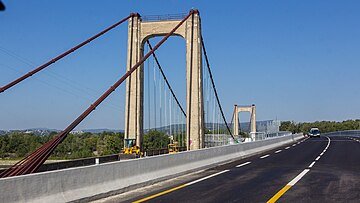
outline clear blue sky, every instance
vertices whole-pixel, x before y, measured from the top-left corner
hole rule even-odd
[[[360,119],[360,1],[249,1],[219,1],[215,4],[211,1],[130,1],[68,0],[38,1],[2,0],[8,9],[0,14],[0,85],[2,86],[24,73],[43,63],[126,16],[131,12],[138,12],[143,16],[148,15],[186,13],[192,8],[199,9],[202,19],[203,34],[212,66],[215,80],[227,118],[230,119],[234,103],[242,105],[255,103],[257,107],[257,118],[261,120],[272,119],[302,121]],[[0,129],[20,129],[42,127],[62,129],[75,119],[93,101],[125,72],[127,40],[127,24],[124,24],[73,54],[8,91],[0,95]],[[123,129],[124,124],[125,84],[113,95],[77,128],[104,128]],[[177,76],[185,73],[185,42],[180,38],[174,37],[158,50],[159,57],[176,90],[183,102],[185,93],[185,79]]]

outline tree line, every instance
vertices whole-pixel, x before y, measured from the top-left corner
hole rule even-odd
[[[65,140],[57,147],[50,157],[50,159],[75,159],[89,157],[106,155],[119,153],[123,147],[124,143],[124,133],[107,132],[97,133],[92,133],[87,132],[80,134],[69,134]],[[41,136],[30,133],[20,132],[10,132],[12,133],[0,136],[0,159],[16,159],[24,157],[52,139],[58,133],[52,132],[48,135],[43,135]],[[340,122],[330,121],[302,122],[287,121],[281,122],[280,131],[289,131],[293,133],[307,133],[312,127],[318,127],[322,133],[347,130],[360,130],[360,119],[356,120],[348,120]],[[145,151],[149,150],[166,148],[170,141],[170,137],[163,132],[152,130],[144,135],[143,145]],[[180,145],[182,145],[184,140],[180,140]],[[176,140],[179,139],[175,137]]]
[[[326,121],[306,122],[301,122],[287,121],[281,122],[280,131],[289,131],[293,133],[307,133],[312,128],[319,128],[319,130],[323,133],[339,131],[350,130],[360,130],[360,119],[355,119],[357,120],[348,120],[339,122],[333,121]]]
[[[74,159],[114,154],[119,153],[124,146],[124,133],[107,132],[97,133],[92,133],[87,132],[80,134],[69,134],[65,140],[56,148],[50,157],[50,159]],[[52,139],[58,133],[52,132],[48,135],[39,136],[31,133],[19,132],[14,132],[0,136],[0,159],[16,159],[24,157]],[[170,141],[169,137],[163,132],[153,130],[144,135],[144,150],[146,150],[166,148]]]

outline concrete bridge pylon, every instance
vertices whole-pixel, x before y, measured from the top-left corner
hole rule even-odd
[[[234,119],[233,134],[235,135],[239,135],[239,113],[242,112],[250,112],[251,115],[250,120],[250,133],[256,133],[256,107],[253,103],[251,106],[241,106],[235,105],[234,115]]]
[[[204,147],[204,122],[202,77],[201,26],[199,13],[196,11],[177,29],[174,35],[184,38],[186,42],[186,124],[186,136],[187,150],[199,149]],[[126,82],[125,134],[125,138],[136,139],[138,145],[142,150],[143,136],[144,84],[144,68],[142,64],[138,69],[133,72],[128,78]],[[127,71],[144,56],[144,45],[148,39],[158,36],[164,36],[172,30],[182,20],[175,20],[143,21],[139,13],[128,20],[128,40]]]

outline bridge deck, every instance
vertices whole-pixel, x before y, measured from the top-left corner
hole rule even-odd
[[[360,153],[360,143],[359,138],[350,139],[346,137],[342,137],[330,136],[331,142],[325,137],[319,138],[312,138],[298,144],[293,144],[266,152],[249,158],[213,168],[202,172],[177,178],[151,186],[117,196],[110,197],[96,202],[110,202],[135,201],[147,198],[148,202],[234,202],[266,202],[281,190],[286,185],[292,183],[295,177],[298,182],[293,185],[288,187],[289,190],[277,197],[282,201],[287,202],[357,202],[360,198],[360,178],[358,171],[360,164],[360,157],[355,155]],[[328,149],[324,151],[328,144],[330,143]],[[302,172],[306,169],[305,176]],[[303,176],[299,180],[301,172]]]

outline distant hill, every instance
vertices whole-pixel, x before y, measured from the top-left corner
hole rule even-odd
[[[257,121],[256,123],[258,131],[264,132],[268,130],[266,129],[271,126],[270,124],[274,121],[272,120],[266,120],[264,121]],[[205,123],[205,128],[209,130],[215,130],[219,128],[220,129],[226,129],[226,125],[223,123]],[[240,128],[242,132],[249,132],[250,130],[250,122],[243,122],[245,123],[240,123]],[[173,124],[175,125],[171,125],[172,132],[174,129],[178,129],[186,131],[186,125],[184,124],[177,124],[179,125]],[[157,128],[155,130],[161,131],[166,133],[169,134],[170,134],[170,124],[169,126],[165,126]],[[145,129],[144,128],[144,133],[148,133],[149,129]],[[229,126],[230,130],[234,129],[233,128],[233,126]],[[154,130],[156,128],[151,128],[150,130]],[[278,122],[279,124],[281,123],[279,122]]]
[[[42,136],[50,134],[52,132],[60,132],[62,131],[57,129],[39,128],[30,128],[32,129],[18,130],[0,130],[0,135],[5,135],[14,132],[16,132],[33,133],[33,134]],[[93,133],[112,132],[124,132],[124,130],[118,129],[113,129],[102,128],[98,129],[93,129],[73,130],[74,134],[77,134],[85,132]],[[175,124],[166,126],[156,128],[156,130],[164,132],[168,134],[170,134],[170,127],[173,132],[175,130],[186,131],[186,125],[184,124]],[[272,120],[268,120],[264,121],[258,121],[256,122],[258,131],[268,131],[264,129],[270,127],[269,122],[272,122]],[[206,129],[211,130],[219,128],[222,129],[226,129],[226,127],[224,123],[205,123],[205,125]],[[242,132],[249,132],[250,124],[249,122],[243,122],[245,123],[240,123],[240,128]],[[152,129],[144,129],[144,133],[146,133],[150,130],[155,130],[155,128],[150,128]],[[232,126],[229,126],[231,130],[232,130]],[[277,127],[279,126],[274,126]]]
[[[31,128],[33,129],[15,130],[0,130],[0,135],[4,135],[9,134],[15,132],[30,133],[41,136],[49,135],[52,132],[60,132],[62,131],[57,129],[39,128]],[[78,130],[76,131],[95,133],[101,133],[105,131],[108,132],[124,132],[123,130],[107,129],[87,129],[83,130]]]
[[[50,134],[52,132],[59,132],[61,131],[56,129],[40,128],[31,128],[33,129],[17,130],[0,130],[0,135],[4,135],[9,134],[15,132],[31,133],[37,135],[42,136]]]
[[[86,132],[95,133],[110,132],[119,132],[123,133],[125,131],[123,130],[109,129],[105,128],[103,129],[85,129],[81,131]]]

